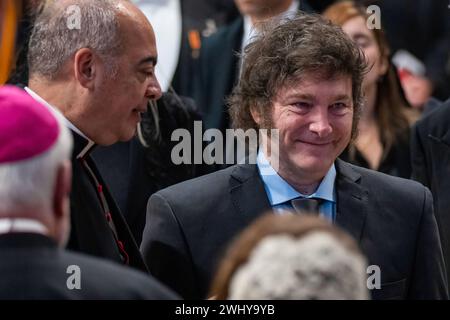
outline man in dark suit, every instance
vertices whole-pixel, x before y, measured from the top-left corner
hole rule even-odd
[[[238,79],[240,66],[240,60],[238,55],[249,41],[251,36],[255,34],[259,23],[279,15],[294,13],[299,10],[307,12],[313,12],[307,1],[285,0],[264,0],[248,1],[234,0],[241,14],[242,15],[227,26],[220,29],[216,34],[204,39],[200,52],[200,56],[197,63],[198,67],[192,94],[202,112],[205,129],[216,128],[224,131],[231,126],[230,119],[227,110],[226,101]]]
[[[107,146],[119,141],[127,141],[133,137],[142,112],[146,111],[147,101],[158,99],[161,95],[159,84],[154,75],[154,69],[157,59],[154,33],[146,17],[129,1],[94,1],[70,0],[49,3],[41,14],[37,17],[30,41],[28,60],[30,76],[28,92],[36,99],[61,112],[67,125],[72,131],[74,138],[74,148],[72,157],[73,179],[71,197],[71,208],[72,230],[68,247],[74,250],[105,258],[144,270],[146,267],[127,224],[89,154],[97,144]]]
[[[222,250],[233,237],[267,209],[272,208],[277,215],[293,209],[302,215],[305,210],[316,213],[347,231],[358,241],[370,264],[379,272],[377,280],[369,286],[373,299],[444,299],[448,296],[443,258],[429,190],[418,183],[354,166],[336,159],[356,133],[357,121],[362,103],[361,81],[367,66],[364,56],[341,29],[326,22],[317,16],[300,15],[294,19],[266,29],[249,47],[244,58],[240,81],[231,99],[231,113],[235,127],[252,132],[261,128],[271,129],[270,140],[277,142],[268,144],[269,138],[267,131],[261,131],[261,147],[255,164],[242,164],[167,188],[150,197],[141,249],[152,274],[186,298],[204,298],[207,294],[211,278]]]
[[[447,269],[447,279],[450,279],[450,216],[450,199],[448,195],[450,188],[450,127],[449,123],[450,115],[450,100],[440,104],[435,100],[432,100],[427,104],[432,105],[432,111],[414,126],[411,137],[412,167],[413,171],[412,178],[429,187],[433,195],[435,215],[437,220]]]
[[[72,252],[62,249],[68,239],[70,227],[69,197],[71,185],[71,168],[70,157],[72,146],[72,138],[68,129],[45,106],[38,103],[22,90],[14,87],[2,87],[0,91],[0,180],[0,271],[2,275],[0,282],[0,299],[173,299],[175,295],[148,275],[105,260]]]

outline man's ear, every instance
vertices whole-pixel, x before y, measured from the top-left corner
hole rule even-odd
[[[57,172],[54,190],[53,197],[53,212],[55,220],[58,221],[62,219],[68,218],[68,206],[71,188],[72,178],[71,163],[69,160],[65,160],[59,167]]]
[[[94,87],[96,72],[96,61],[95,56],[92,50],[88,48],[82,48],[75,53],[73,64],[74,64],[74,69],[75,77],[80,84],[84,87],[88,89],[93,89]]]
[[[259,125],[257,126],[261,126],[261,122],[262,122],[261,116],[259,110],[257,110],[257,108],[253,106],[254,107],[250,107],[250,112],[254,121]]]

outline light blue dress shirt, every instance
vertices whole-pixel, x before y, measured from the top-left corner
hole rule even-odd
[[[310,195],[304,195],[298,192],[279,175],[270,164],[262,151],[260,149],[256,162],[260,176],[261,176],[269,202],[276,213],[280,213],[281,214],[287,210],[294,210],[290,202],[291,200],[299,197],[312,198],[319,198],[324,200],[319,209],[319,215],[332,222],[335,222],[336,210],[336,202],[335,183],[336,173],[335,164],[332,165],[314,193]]]

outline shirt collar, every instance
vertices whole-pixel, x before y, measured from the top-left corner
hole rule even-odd
[[[25,86],[25,91],[33,98],[45,106],[60,120],[70,129],[83,138],[87,140],[87,144],[77,156],[78,159],[86,155],[93,147],[96,144],[84,134],[72,123],[55,107],[51,105],[30,88]]]
[[[46,226],[37,220],[24,218],[0,218],[0,234],[17,233],[36,233],[44,235],[48,235],[48,230]]]
[[[314,193],[310,195],[304,195],[298,192],[277,173],[270,164],[261,149],[258,153],[257,161],[256,163],[261,177],[263,181],[268,198],[272,206],[278,205],[299,197],[313,198],[320,198],[331,202],[335,202],[335,183],[336,173],[335,164],[332,165]]]

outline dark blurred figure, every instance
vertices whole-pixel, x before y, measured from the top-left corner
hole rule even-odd
[[[239,14],[232,0],[182,0],[183,24],[183,33],[182,40],[179,63],[173,81],[173,87],[175,91],[181,95],[191,96],[193,80],[192,76],[195,71],[194,67],[199,55],[199,50],[203,45],[202,43],[198,44],[198,39],[206,39],[217,31],[218,28],[233,21]]]
[[[34,100],[26,92],[14,87],[0,87],[0,271],[2,275],[0,279],[0,299],[172,299],[177,297],[148,275],[107,261],[63,249],[70,234],[70,213],[71,165],[70,158],[73,142],[69,130],[48,108]],[[28,130],[22,130],[25,124]]]
[[[23,21],[27,20],[26,15],[27,1],[17,0],[2,0],[0,3],[0,79],[0,85],[4,84],[8,80],[15,65],[17,53],[17,49],[21,47],[23,27]]]
[[[101,173],[108,185],[138,244],[140,244],[145,223],[147,201],[152,194],[168,186],[214,171],[215,167],[202,164],[185,164],[175,165],[171,158],[172,149],[179,142],[170,140],[173,130],[182,128],[188,130],[194,138],[194,121],[202,120],[192,100],[169,93],[165,93],[162,98],[157,101],[156,105],[149,105],[148,111],[142,114],[142,119],[138,132],[138,136],[127,142],[120,142],[108,147],[97,147],[93,153],[93,157]]]
[[[435,105],[432,111],[415,125],[412,135],[412,177],[426,186],[430,188],[433,195],[435,213],[440,233],[447,270],[447,279],[450,285],[450,201],[449,192],[450,194],[450,99],[445,102],[440,104],[436,101],[430,102]]]
[[[202,39],[210,36],[216,32],[218,28],[228,23],[239,15],[233,1],[226,0],[132,0],[144,13],[151,22],[157,35],[157,45],[160,57],[156,70],[163,91],[169,91],[170,86],[180,95],[189,96],[192,91],[192,80],[195,72],[194,68],[202,45]]]
[[[22,1],[17,1],[17,4],[20,4],[20,18],[17,24],[17,33],[15,50],[11,73],[7,82],[10,84],[18,84],[27,85],[28,81],[28,67],[27,62],[28,44],[36,15],[41,11],[46,1],[47,0],[24,0]]]
[[[281,299],[298,300],[361,300],[369,298],[367,283],[367,261],[360,250],[355,240],[345,232],[324,220],[310,214],[302,215],[275,215],[270,213],[258,219],[246,229],[232,242],[220,264],[214,279],[210,296],[220,300],[226,299],[237,300],[277,300]]]
[[[443,100],[450,96],[450,55],[450,12],[448,0],[399,0],[391,1],[385,0],[380,2],[382,18],[388,40],[391,46],[394,59],[396,52],[402,49],[407,51],[417,58],[424,66],[423,74],[417,74],[405,75],[402,81],[409,102],[415,107],[421,108],[431,95]]]
[[[195,86],[193,95],[197,104],[202,111],[205,129],[216,128],[223,131],[231,126],[225,100],[230,93],[238,78],[241,63],[238,55],[257,33],[258,24],[277,15],[291,14],[300,10],[308,12],[313,12],[307,1],[287,0],[253,0],[249,1],[234,0],[242,15],[212,36],[204,40],[201,49]]]
[[[450,80],[450,12],[448,0],[359,0],[358,3],[365,5],[374,4],[380,6],[382,24],[392,51],[392,55],[397,66],[402,68],[401,73],[402,85],[408,100],[413,107],[422,109],[425,103],[431,95],[444,101],[450,94],[450,88],[448,84]],[[319,0],[322,8],[327,3],[329,5],[336,1]]]
[[[417,119],[418,115],[413,111],[403,95],[402,89],[399,83],[396,70],[389,60],[390,50],[382,29],[375,29],[369,30],[366,25],[368,17],[365,7],[358,5],[352,1],[341,1],[327,8],[323,15],[334,23],[342,27],[344,31],[355,41],[363,51],[371,70],[365,75],[363,83],[364,99],[364,105],[358,125],[359,129],[358,135],[340,157],[344,160],[354,164],[389,174],[409,179],[411,175],[410,152],[410,124]]]

